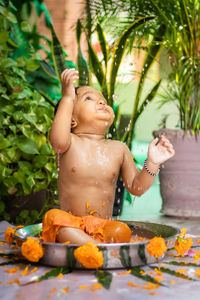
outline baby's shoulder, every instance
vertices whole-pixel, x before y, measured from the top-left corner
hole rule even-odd
[[[108,140],[109,145],[112,149],[113,148],[123,151],[127,148],[126,144],[120,141],[116,140]]]

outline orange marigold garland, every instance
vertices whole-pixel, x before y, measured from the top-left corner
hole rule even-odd
[[[147,246],[147,250],[150,255],[155,257],[158,258],[160,257],[166,252],[167,248],[165,241],[162,237],[155,237],[151,239]]]
[[[185,238],[186,230],[186,228],[182,228],[181,232],[177,238],[174,246],[176,250],[178,255],[184,256],[184,253],[188,251],[189,249],[190,251],[190,249],[193,244],[192,238]]]
[[[90,242],[86,243],[88,244],[79,247],[74,251],[74,255],[75,257],[85,268],[94,269],[101,267],[103,264],[103,252],[99,250],[99,248],[94,244]]]
[[[5,241],[9,246],[13,243],[14,237],[15,229],[11,228],[12,227],[7,227],[6,231],[5,232]]]
[[[36,239],[29,237],[28,237],[26,241],[22,244],[21,248],[21,252],[23,256],[27,259],[32,262],[38,262],[41,257],[42,259],[43,254],[44,254],[42,246]]]

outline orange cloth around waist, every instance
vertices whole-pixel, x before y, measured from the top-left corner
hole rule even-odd
[[[80,217],[74,216],[66,212],[59,209],[50,209],[45,215],[43,219],[43,231],[42,235],[44,242],[55,242],[57,233],[60,227],[67,227],[78,228],[84,231],[88,234],[92,236],[92,237],[101,241],[103,241],[102,228],[103,228],[105,224],[112,222],[112,221],[100,218],[93,216],[88,216]]]

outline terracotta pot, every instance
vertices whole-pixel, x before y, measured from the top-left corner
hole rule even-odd
[[[160,134],[164,134],[170,141],[173,145],[175,150],[175,156],[162,165],[161,164],[160,177],[160,189],[163,202],[162,209],[161,211],[166,215],[171,216],[192,218],[196,217],[200,217],[200,136],[191,135],[190,133],[185,134],[183,130],[178,130],[162,129],[154,132],[154,136],[158,136]]]

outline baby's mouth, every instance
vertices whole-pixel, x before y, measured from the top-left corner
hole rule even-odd
[[[97,111],[109,112],[107,111],[109,110],[105,107],[101,107],[103,108],[99,108]]]

